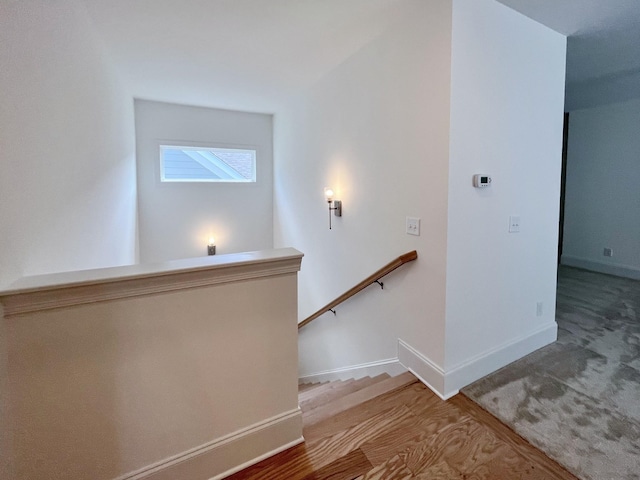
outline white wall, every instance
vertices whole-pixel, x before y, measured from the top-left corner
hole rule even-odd
[[[554,339],[556,332],[554,316],[566,43],[566,38],[492,0],[453,0],[451,115],[448,209],[446,367],[448,391],[458,387]],[[482,190],[472,187],[472,175],[486,172],[494,178],[491,187]],[[508,233],[509,215],[521,215],[521,233]],[[543,302],[543,315],[536,316],[537,302]]]
[[[218,254],[273,248],[273,242],[273,132],[271,115],[214,109],[136,100],[135,104],[138,174],[139,236],[141,262],[153,262],[206,255],[209,235],[215,236]],[[178,183],[161,183],[159,179],[159,145],[165,141],[175,145],[184,142],[209,143],[224,147],[251,147],[257,150],[257,182],[250,184]]]
[[[398,4],[391,27],[275,115],[275,243],[279,246],[293,246],[306,254],[299,278],[299,316],[301,320],[397,256],[416,248],[420,258],[385,278],[383,291],[375,284],[337,308],[337,317],[327,313],[300,331],[300,375],[397,357],[397,338],[405,338],[436,362],[444,360],[444,280],[446,264],[446,218],[450,67],[451,1],[435,1],[407,0]],[[323,186],[333,186],[343,203],[343,217],[333,219],[333,229],[329,231],[327,205],[323,197]],[[422,218],[422,236],[410,236],[405,233],[405,216]]]
[[[83,6],[78,1],[54,2],[35,0],[30,2],[4,1],[0,7],[0,133],[1,162],[0,175],[0,285],[6,285],[23,275],[125,264],[135,262],[136,240],[136,193],[132,102],[111,71],[101,47],[92,34],[90,22]]]
[[[627,102],[583,110],[577,110],[570,113],[563,253],[562,263],[634,278],[640,278],[640,216],[640,164],[639,160],[640,144],[640,99]],[[613,250],[613,257],[602,256],[605,246]]]

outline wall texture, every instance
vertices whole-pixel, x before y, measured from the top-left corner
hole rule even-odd
[[[337,317],[327,313],[300,331],[300,375],[397,357],[397,338],[410,338],[416,348],[428,353],[436,363],[444,360],[444,307],[446,256],[447,176],[449,109],[451,6],[448,0],[426,2],[409,0],[400,3],[391,27],[275,115],[275,243],[280,246],[292,246],[306,253],[299,279],[300,294],[299,313],[301,320],[397,256],[415,248],[420,258],[385,278],[383,291],[375,284],[337,308]],[[323,196],[323,186],[334,186],[336,198],[343,201],[343,217],[333,217],[333,228],[329,231],[327,205]],[[422,218],[421,236],[409,236],[404,232],[406,215]]]
[[[0,174],[0,285],[6,285],[23,275],[133,263],[136,259],[136,196],[133,121],[133,103],[113,73],[99,43],[94,37],[88,16],[79,1],[53,2],[36,0],[28,2],[2,1],[0,13],[0,144],[2,151]]]
[[[640,278],[640,219],[638,215],[640,208],[640,164],[637,159],[640,148],[640,100],[570,112],[564,239],[562,263],[633,278]],[[607,257],[603,255],[604,247],[613,249],[613,257]]]
[[[143,263],[206,255],[209,235],[214,235],[218,253],[226,253],[267,249],[273,247],[273,204],[272,115],[266,115],[136,100],[135,105],[137,146],[140,258]],[[194,142],[224,147],[248,147],[257,149],[257,182],[252,184],[186,183],[161,183],[159,179],[159,145],[165,141],[171,144]]]

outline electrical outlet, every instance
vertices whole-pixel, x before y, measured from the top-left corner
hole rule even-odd
[[[613,256],[613,252],[611,248],[609,248],[605,247],[603,251],[603,255],[606,257],[611,257]]]
[[[410,217],[406,217],[406,233],[410,235],[414,235],[419,236],[420,234],[420,218]]]
[[[509,218],[509,233],[516,233],[520,232],[520,225],[521,221],[519,215],[511,215]]]
[[[537,302],[536,305],[536,316],[540,317],[541,316],[543,315],[543,302]]]

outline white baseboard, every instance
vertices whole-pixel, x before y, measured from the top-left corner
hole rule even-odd
[[[606,263],[594,261],[566,255],[562,255],[560,264],[612,275],[639,280],[640,280],[640,268],[618,264]]]
[[[169,480],[193,478],[216,480],[222,479],[269,457],[303,442],[301,410],[297,408],[229,434],[208,443],[173,456],[138,470],[119,477],[113,480]]]
[[[313,374],[304,375],[299,378],[299,384],[314,383],[341,380],[356,379],[368,376],[375,376],[386,373],[391,376],[395,376],[405,372],[406,370],[401,364],[397,358],[393,358],[374,362],[344,367],[336,369],[323,371]]]
[[[557,339],[557,325],[555,321],[533,332],[529,333],[474,357],[450,369],[444,370],[429,359],[402,340],[398,339],[398,354],[400,362],[441,398],[445,400],[457,394],[460,389],[489,374],[553,342]]]
[[[553,321],[537,330],[524,335],[474,357],[452,368],[447,370],[445,377],[445,392],[457,391],[483,377],[557,340],[557,323]]]
[[[445,395],[444,382],[445,375],[444,370],[418,351],[402,340],[398,338],[398,356],[400,363],[406,367],[411,372],[423,383],[428,387],[442,399],[445,400],[453,396],[456,392],[448,396]]]

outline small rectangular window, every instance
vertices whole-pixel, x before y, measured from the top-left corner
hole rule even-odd
[[[160,145],[161,182],[220,182],[241,183],[256,182],[256,151],[249,149],[183,146]]]

